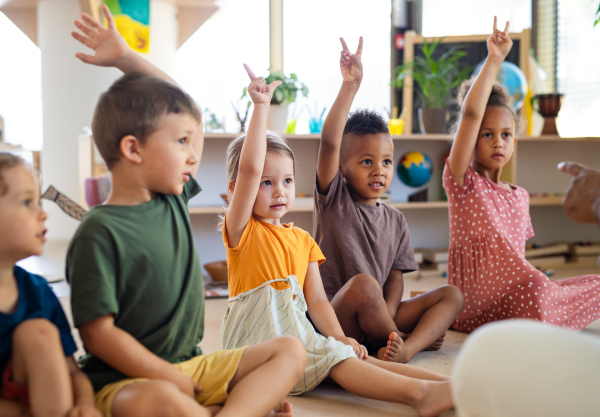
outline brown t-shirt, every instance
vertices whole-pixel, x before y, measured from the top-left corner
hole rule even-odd
[[[355,275],[363,273],[371,276],[377,280],[383,288],[391,270],[399,270],[403,272],[413,271],[418,268],[411,243],[408,227],[403,214],[398,210],[382,203],[372,206],[353,200],[349,190],[339,170],[326,195],[320,194],[315,182],[314,198],[315,200],[313,222],[314,238],[328,261],[320,265],[320,272],[327,295],[330,301],[347,281]]]

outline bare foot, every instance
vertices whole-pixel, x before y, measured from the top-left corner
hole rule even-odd
[[[271,412],[266,415],[266,417],[292,417],[292,405],[287,401],[281,401]]]
[[[446,334],[446,332],[444,332],[444,334],[435,341],[429,346],[422,350],[427,351],[435,351],[439,350],[442,346],[444,342]]]
[[[409,361],[412,357],[406,348],[403,341],[401,336],[397,332],[392,332],[389,337],[389,339],[387,342],[387,346],[379,349],[378,354],[378,358],[385,361],[401,363],[405,363]]]
[[[413,405],[413,406],[421,417],[436,417],[444,411],[454,407],[451,394],[451,385],[450,381],[441,382],[435,381],[426,381],[422,398]]]

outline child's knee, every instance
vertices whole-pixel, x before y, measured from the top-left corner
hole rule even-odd
[[[141,416],[148,417],[179,417],[189,415],[189,401],[185,398],[185,394],[174,384],[168,381],[155,380],[150,382],[143,383],[143,386],[133,387],[136,391],[127,393],[125,402],[120,401],[118,393],[113,404],[113,414],[126,414],[133,417]],[[126,413],[121,413],[118,411],[126,411]]]
[[[39,349],[44,350],[53,349],[61,346],[60,341],[60,335],[57,327],[51,321],[41,318],[27,320],[18,325],[13,333],[12,338],[13,348],[19,348],[19,350],[26,348],[32,348],[39,351]]]
[[[443,292],[443,298],[447,300],[460,311],[464,310],[465,300],[464,295],[461,290],[457,287],[453,285],[446,285],[440,288]]]
[[[305,348],[303,344],[297,338],[290,336],[283,336],[278,338],[277,337],[279,351],[286,355],[288,361],[290,365],[295,367],[300,374],[304,372],[307,360],[307,353]]]
[[[374,278],[366,274],[358,274],[352,278],[349,282],[348,294],[357,302],[361,304],[371,304],[377,302],[383,295],[380,285]]]

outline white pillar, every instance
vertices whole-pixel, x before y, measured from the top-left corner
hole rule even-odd
[[[78,135],[83,134],[83,126],[91,126],[94,107],[100,94],[108,89],[111,83],[121,75],[117,69],[94,67],[81,62],[74,56],[78,52],[92,53],[91,51],[71,37],[70,32],[75,29],[73,22],[81,13],[79,0],[41,0],[38,5],[38,42],[42,55],[43,146],[41,162],[42,170],[42,190],[52,185],[75,201],[79,201],[78,172]],[[163,1],[151,0],[151,11],[150,53],[146,58],[171,75],[176,74],[176,54],[178,30],[176,5]],[[64,240],[72,237],[79,223],[66,215],[53,203],[45,201],[44,206],[49,215],[47,222],[49,240]]]

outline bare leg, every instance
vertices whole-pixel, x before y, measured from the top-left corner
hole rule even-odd
[[[356,358],[350,358],[332,367],[330,373],[331,378],[348,391],[357,395],[369,398],[406,404],[416,409],[420,417],[437,416],[442,412],[453,407],[450,381],[431,381],[412,378],[394,373],[373,365],[366,361],[361,361]]]
[[[425,349],[435,350],[440,348],[446,331],[464,307],[464,297],[457,287],[450,285],[446,285],[404,301],[400,305],[395,319],[395,323],[401,332],[410,333],[404,341],[394,335],[390,334],[384,357],[380,359],[404,363],[409,361],[417,353]]]
[[[26,406],[22,404],[17,402],[4,399],[0,399],[0,416],[5,417],[31,417],[29,410]]]
[[[282,400],[292,389],[298,380],[302,377],[306,364],[307,357],[305,348],[298,340],[292,337],[279,337],[279,338],[248,347],[244,353],[240,362],[239,367],[230,384],[230,394],[222,409],[216,416],[222,417],[231,416],[252,416],[261,417],[266,415],[280,417],[291,416],[291,404]],[[248,409],[248,404],[253,404],[252,408]]]
[[[433,381],[451,381],[450,377],[436,372],[409,365],[380,360],[373,357],[370,357],[365,360],[368,363],[396,374],[418,379]]]
[[[346,336],[361,340],[365,334],[382,341],[387,340],[391,332],[400,332],[390,314],[386,305],[380,285],[374,278],[364,274],[359,274],[349,280],[334,297],[331,302],[339,321]]]
[[[55,416],[64,417],[73,406],[73,395],[70,374],[62,346],[58,330],[50,321],[43,319],[31,319],[24,322],[17,327],[13,334],[13,354],[12,358],[14,382],[28,386],[31,414],[36,417]]]
[[[112,415],[115,417],[211,417],[211,411],[203,407],[193,398],[185,394],[174,384],[168,381],[156,380],[135,383],[125,387],[116,394],[112,407]]]

